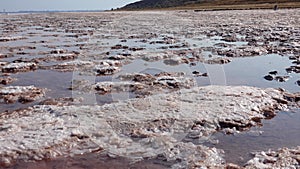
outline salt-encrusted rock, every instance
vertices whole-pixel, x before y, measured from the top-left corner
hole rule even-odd
[[[175,57],[173,58],[167,59],[163,61],[165,63],[163,64],[170,65],[178,65],[184,63],[185,63],[187,62],[180,57]]]
[[[4,73],[11,73],[24,72],[29,71],[36,70],[38,66],[37,65],[36,63],[24,62],[20,62],[18,63],[10,63],[1,67],[1,71]]]
[[[0,61],[0,66],[3,66],[8,64],[8,62],[4,62]]]
[[[4,78],[0,77],[0,84],[5,85],[7,85],[15,81],[17,79],[9,77]]]
[[[275,111],[286,106],[277,100],[284,100],[282,91],[271,89],[261,89],[252,87],[232,86],[208,86],[184,90],[168,94],[160,94],[141,99],[134,99],[101,106],[68,106],[42,105],[9,113],[0,113],[0,154],[1,164],[9,165],[15,160],[20,159],[25,160],[38,160],[60,156],[79,154],[90,152],[101,149],[107,154],[114,157],[119,156],[126,157],[133,160],[138,160],[152,158],[161,158],[168,161],[174,161],[173,168],[185,168],[210,167],[222,168],[225,164],[221,156],[221,152],[214,148],[199,146],[186,142],[182,142],[183,138],[178,138],[192,135],[197,131],[200,135],[193,139],[208,139],[210,135],[218,130],[233,129],[244,130],[259,123],[257,119],[265,118],[265,110]]]
[[[113,92],[118,92],[127,91],[127,92],[139,90],[144,88],[144,84],[136,82],[99,82],[94,85],[94,89],[102,94]]]
[[[106,57],[106,59],[113,60],[123,60],[128,58],[128,57],[121,55],[112,55],[114,56],[110,56]]]
[[[90,61],[79,60],[75,60],[73,61],[65,62],[58,65],[65,66],[76,66],[89,65],[93,65],[94,63]]]
[[[151,82],[155,80],[155,77],[153,75],[141,73],[128,73],[126,74],[122,74],[118,76],[118,80],[119,79],[123,81],[128,81],[143,82],[143,83],[147,82]]]
[[[283,148],[276,151],[268,150],[270,151],[264,152],[264,151],[256,153],[254,158],[247,162],[245,169],[259,168],[262,169],[266,169],[273,168],[271,169],[291,168],[295,168],[295,169],[299,168],[300,164],[300,148],[299,146],[295,148]]]
[[[11,55],[7,54],[0,53],[0,58],[6,58],[10,56]]]
[[[37,88],[33,86],[9,86],[5,87],[1,87],[0,90],[0,102],[9,103],[13,103],[17,101],[23,103],[31,102],[44,96],[44,90],[42,89]]]
[[[154,75],[139,73],[137,73],[120,75],[118,78],[123,81],[131,81],[128,83],[134,83],[138,82],[138,83],[143,85],[138,87],[137,86],[133,87],[130,91],[135,93],[137,96],[142,97],[146,95],[156,94],[163,90],[166,92],[169,91],[178,90],[184,88],[190,88],[195,86],[195,80],[191,77],[186,77],[184,73],[182,72],[163,72]]]
[[[128,49],[129,47],[128,46],[124,46],[120,44],[118,44],[116,45],[111,47],[111,49],[116,50],[124,49]]]
[[[50,60],[54,60],[58,61],[67,60],[72,60],[76,59],[77,55],[78,54],[72,53],[63,53],[59,54],[53,54],[51,55],[47,58],[45,59]]]
[[[261,47],[243,46],[244,47],[230,48],[231,49],[226,48],[217,50],[217,52],[220,56],[221,55],[229,57],[241,57],[258,56],[263,55],[268,53],[268,52],[265,48]]]
[[[95,73],[96,71],[96,75],[112,75],[120,71],[120,68],[115,66],[107,66],[101,65],[96,65],[94,68]]]
[[[51,50],[50,53],[51,54],[62,54],[67,52],[67,50],[63,49],[53,49],[55,50]]]
[[[0,37],[0,42],[13,41],[20,40],[21,39],[25,39],[25,37],[19,36],[15,36],[13,37]]]
[[[281,82],[285,82],[289,80],[290,76],[276,76],[275,79],[276,81]]]
[[[300,65],[293,65],[288,68],[286,68],[287,73],[293,73],[291,72],[300,73]]]
[[[161,53],[148,53],[144,55],[141,57],[143,60],[150,61],[154,61],[161,60],[171,57],[167,55],[169,54]]]
[[[94,67],[94,62],[90,61],[78,60],[74,60],[72,61],[64,62],[53,66],[47,67],[49,66],[45,66],[44,68],[51,69],[55,69],[63,71],[71,71],[76,70],[78,69],[87,67],[88,68],[92,68],[93,65]]]
[[[158,76],[154,82],[154,85],[158,84],[159,85],[166,86],[172,88],[189,88],[195,85],[195,83],[194,79],[185,77],[180,77],[164,76]]]
[[[271,74],[264,76],[264,79],[270,81],[277,80],[275,81],[281,82],[285,82],[289,80],[290,76],[279,76],[281,75],[276,76]]]
[[[238,41],[238,40],[235,34],[233,35],[227,35],[223,36],[223,39],[222,40],[226,42],[234,42]]]
[[[116,60],[100,60],[99,62],[98,60],[98,65],[109,66],[114,66],[118,67],[122,66],[122,63],[120,61]]]
[[[96,71],[96,75],[111,75],[116,73],[120,71],[121,70],[120,67],[122,65],[120,61],[110,60],[101,60],[94,68],[95,73]]]
[[[217,58],[206,60],[205,59],[205,63],[210,64],[226,64],[231,62],[231,59],[230,59],[226,57],[217,57]]]

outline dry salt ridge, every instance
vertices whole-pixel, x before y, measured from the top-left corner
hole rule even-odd
[[[146,164],[154,168],[300,168],[300,146],[297,142],[292,146],[284,144],[276,149],[247,150],[253,156],[240,164],[227,161],[229,154],[221,148],[217,148],[218,142],[214,134],[235,135],[248,132],[253,128],[263,126],[266,119],[271,119],[285,111],[296,110],[295,114],[299,113],[300,28],[299,9],[286,10],[213,11],[207,12],[183,11],[113,12],[89,13],[65,13],[20,15],[0,15],[0,146],[0,168],[18,167],[20,163],[24,165],[38,164],[43,160],[82,157],[92,154],[111,159],[124,159],[133,165]]]

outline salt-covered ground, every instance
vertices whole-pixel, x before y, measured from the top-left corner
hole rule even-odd
[[[135,99],[103,106],[65,106],[41,105],[31,108],[10,113],[1,114],[1,154],[2,164],[7,164],[19,158],[26,160],[39,160],[56,157],[62,155],[70,155],[86,153],[100,150],[105,151],[108,155],[126,157],[136,161],[161,156],[169,161],[181,160],[181,162],[173,165],[182,167],[193,166],[222,166],[226,165],[222,159],[219,150],[202,146],[193,145],[189,140],[196,139],[209,140],[211,135],[219,130],[228,133],[232,133],[249,129],[249,127],[259,125],[260,120],[274,115],[275,111],[286,108],[282,91],[271,89],[264,90],[250,87],[209,86],[184,90],[175,93],[155,95],[142,99]]]
[[[226,155],[221,149],[205,146],[204,142],[218,143],[211,136],[218,131],[228,134],[243,132],[261,124],[263,119],[269,119],[275,116],[279,110],[299,107],[299,92],[300,34],[300,9],[284,10],[213,11],[205,12],[183,11],[110,12],[92,13],[62,13],[19,15],[0,15],[0,113],[0,153],[2,166],[10,166],[19,161],[37,161],[99,152],[112,158],[125,158],[133,162],[150,160],[167,161],[169,167],[177,168],[222,167],[240,167],[226,162]],[[249,168],[299,167],[299,147],[282,148],[282,150],[258,153],[245,166]]]

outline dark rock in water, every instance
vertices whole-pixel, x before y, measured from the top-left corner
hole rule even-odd
[[[289,59],[291,60],[295,60],[299,59],[299,55],[298,57],[296,56],[290,56]]]
[[[264,79],[268,80],[269,81],[275,80],[273,79],[275,78],[271,75],[267,75],[263,77],[265,78]]]
[[[295,60],[298,59],[294,56],[290,56],[289,59],[291,60]]]
[[[271,75],[275,75],[279,73],[276,71],[270,71],[269,74]]]
[[[198,65],[194,62],[190,63],[190,66],[194,66]]]
[[[289,80],[289,76],[276,76],[275,79],[276,80],[280,82],[285,82]]]
[[[145,50],[145,48],[137,47],[134,47],[127,49],[131,51],[136,51]]]
[[[98,76],[99,75],[111,75],[119,71],[120,69],[120,68],[113,66],[99,66],[95,68],[95,70]]]
[[[55,49],[51,51],[50,50],[50,54],[62,54],[67,52],[67,50],[61,49]]]
[[[292,73],[293,69],[290,67],[288,68],[286,68],[286,72],[288,73]]]
[[[197,77],[208,77],[208,73],[201,73],[203,74],[199,73],[201,72],[195,71],[192,73]]]
[[[296,60],[296,61],[291,62],[294,64],[300,65],[298,64],[300,64],[300,60]]]
[[[198,71],[193,71],[192,73],[196,75],[199,75],[201,73]]]
[[[7,85],[15,81],[16,79],[8,77],[9,78],[1,78],[0,76],[0,84],[5,85]]]
[[[129,47],[128,46],[124,46],[120,44],[118,44],[110,48],[115,50],[124,49],[128,49]]]
[[[300,65],[294,65],[296,66],[292,66],[288,68],[286,68],[287,73],[293,73],[291,72],[300,73]]]
[[[300,85],[300,80],[299,80],[296,82],[299,87]]]

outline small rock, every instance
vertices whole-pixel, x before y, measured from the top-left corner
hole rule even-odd
[[[292,63],[298,65],[300,64],[300,60],[295,60],[297,61],[293,61]]]
[[[60,54],[52,54],[51,57],[50,55],[48,59],[51,60],[61,61],[66,60],[71,60],[76,59],[77,54],[73,53],[64,53]]]
[[[112,47],[110,48],[114,50],[124,49],[128,49],[129,47],[128,46],[124,46],[120,44],[118,44]]]
[[[98,76],[99,75],[111,75],[115,74],[115,73],[120,71],[120,68],[115,66],[108,66],[98,65],[94,67],[94,69]]]
[[[85,134],[81,131],[77,129],[73,129],[75,130],[72,130],[70,136],[72,137],[76,137],[81,140],[84,139],[89,138],[89,136]]]
[[[292,73],[293,72],[293,68],[289,67],[290,68],[286,68],[286,72],[288,73]]]
[[[284,82],[288,81],[290,77],[288,76],[276,76],[275,79],[276,80],[279,82]]]
[[[201,73],[198,71],[193,71],[192,73],[196,75],[199,75]]]
[[[269,74],[271,75],[275,75],[279,73],[276,71],[270,71]]]
[[[9,78],[0,78],[0,84],[5,85],[7,85],[15,81],[16,79],[8,77]]]
[[[271,75],[267,75],[263,77],[265,78],[264,79],[268,80],[269,81],[275,80],[273,79],[275,78]]]
[[[50,54],[62,54],[68,51],[64,49],[56,49],[51,51],[50,50]]]

